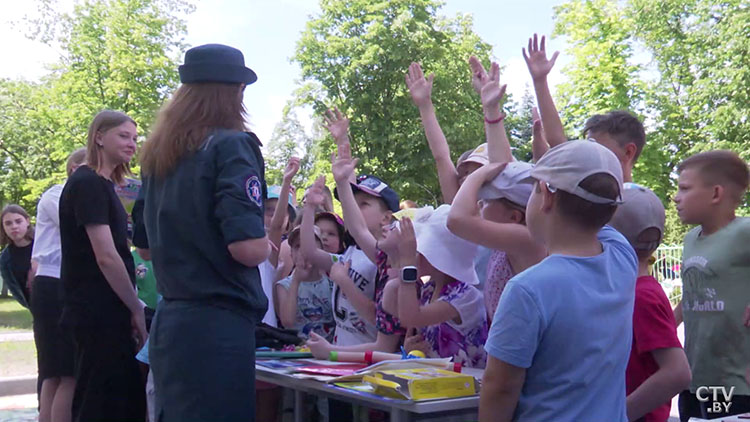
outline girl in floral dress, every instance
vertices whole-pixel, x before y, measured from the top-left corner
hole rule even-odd
[[[400,230],[399,252],[402,268],[398,296],[398,316],[404,326],[417,328],[428,347],[428,357],[453,357],[454,361],[468,367],[484,368],[486,361],[486,353],[483,346],[487,338],[488,329],[487,316],[482,295],[474,286],[479,282],[472,263],[477,247],[447,231],[446,221],[450,206],[444,205],[434,210],[429,209],[417,211],[414,221],[405,217],[399,222]],[[422,284],[420,292],[418,285],[409,274],[415,266],[419,278],[426,279],[429,275],[429,280]]]

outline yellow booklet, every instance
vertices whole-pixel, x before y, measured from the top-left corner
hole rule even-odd
[[[376,394],[389,397],[412,400],[423,400],[460,397],[477,395],[480,387],[473,376],[435,368],[415,368],[411,369],[388,370],[380,371],[364,376],[364,381],[374,386]]]

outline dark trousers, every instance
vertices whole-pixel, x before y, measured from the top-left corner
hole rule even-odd
[[[94,327],[74,327],[73,334],[75,349],[75,365],[76,389],[73,404],[73,419],[77,422],[98,422],[103,421],[136,422],[145,421],[146,409],[145,394],[138,364],[135,358],[136,344],[132,337],[130,325],[121,325]]]
[[[158,422],[255,421],[255,322],[232,311],[197,301],[173,301],[165,299],[158,305],[150,336],[149,356],[156,394],[156,418]]]
[[[744,395],[734,395],[731,400],[731,404],[728,412],[724,411],[716,412],[712,410],[716,409],[725,409],[724,405],[719,405],[715,406],[711,396],[708,401],[704,402],[699,401],[695,394],[690,392],[688,389],[679,394],[678,405],[681,422],[687,422],[691,417],[707,419],[712,419],[750,412],[750,396]],[[720,400],[718,403],[724,404]]]
[[[33,316],[33,330],[37,354],[39,381],[49,378],[64,377],[74,377],[74,359],[75,351],[71,334],[68,330],[64,330],[60,323],[63,304],[63,287],[60,279],[43,276],[35,276],[30,303],[30,309]]]

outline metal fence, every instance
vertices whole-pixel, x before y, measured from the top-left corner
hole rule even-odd
[[[674,305],[681,299],[682,293],[682,284],[680,272],[680,268],[682,261],[682,245],[677,246],[661,245],[654,254],[655,262],[652,267],[653,275],[660,283],[670,301]]]

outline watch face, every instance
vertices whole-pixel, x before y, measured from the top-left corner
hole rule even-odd
[[[418,269],[412,268],[404,268],[402,271],[402,279],[405,281],[416,281],[418,277],[417,270]]]

